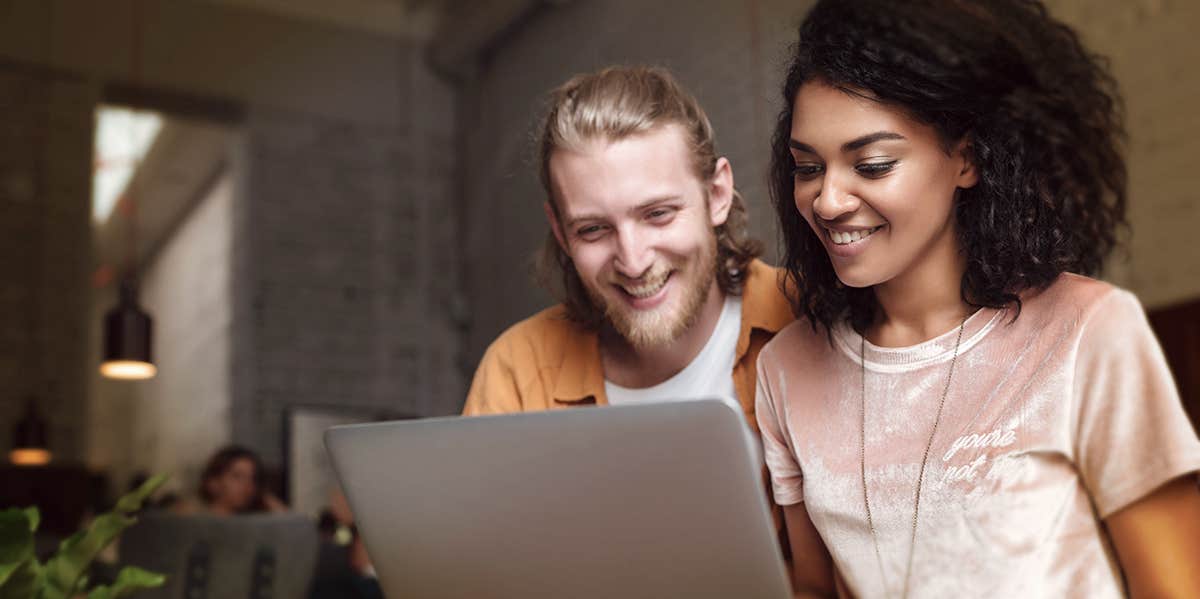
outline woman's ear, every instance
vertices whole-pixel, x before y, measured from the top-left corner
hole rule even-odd
[[[978,182],[978,170],[972,144],[970,143],[969,138],[964,138],[957,144],[953,155],[959,162],[959,170],[956,182],[956,186],[963,189],[975,186]]]

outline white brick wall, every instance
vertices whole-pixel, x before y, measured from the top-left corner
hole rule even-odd
[[[703,105],[716,130],[718,151],[731,160],[737,186],[748,202],[752,232],[767,244],[769,257],[774,255],[775,227],[765,179],[771,131],[781,103],[778,88],[786,62],[786,46],[794,41],[795,27],[811,3],[765,0],[737,3],[714,0],[668,0],[650,3],[627,0],[571,2],[544,10],[503,40],[486,60],[480,93],[475,99],[479,120],[465,136],[468,141],[460,173],[470,181],[464,216],[465,288],[473,316],[463,362],[468,377],[485,348],[503,329],[550,303],[547,295],[535,288],[530,278],[529,258],[541,243],[547,228],[539,205],[544,198],[537,180],[531,136],[542,109],[544,93],[574,74],[614,63],[662,65],[670,68]]]
[[[137,389],[136,397],[133,466],[145,472],[173,472],[176,480],[190,491],[208,456],[231,438],[230,415],[231,392],[230,373],[232,321],[231,254],[232,243],[233,185],[228,172],[215,183],[147,269],[142,280],[140,303],[154,317],[155,359],[159,374],[154,379],[130,385]]]
[[[1200,27],[1200,2],[1189,0],[1132,0],[1098,3],[1085,0],[1049,0],[1051,11],[1078,30],[1092,50],[1109,57],[1126,101],[1129,143],[1131,240],[1129,261],[1116,260],[1111,279],[1133,290],[1148,307],[1164,306],[1200,295],[1200,247],[1195,244],[1196,229],[1200,227],[1200,170],[1193,164],[1200,151],[1200,76],[1195,69],[1195,56],[1200,53],[1196,32]]]
[[[424,71],[423,63],[412,62],[399,127],[363,126],[355,123],[264,108],[253,109],[248,116],[244,163],[246,195],[243,270],[234,301],[248,304],[236,326],[235,354],[248,362],[242,378],[235,378],[234,439],[258,449],[269,462],[280,460],[283,414],[288,406],[348,406],[399,415],[431,415],[451,412],[457,407],[463,386],[452,364],[458,344],[444,305],[454,286],[453,253],[447,251],[454,220],[448,191],[451,181],[449,92]]]

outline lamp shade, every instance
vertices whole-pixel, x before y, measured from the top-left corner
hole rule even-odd
[[[38,414],[32,398],[28,404],[25,414],[17,423],[13,432],[13,445],[10,454],[10,460],[13,464],[34,466],[47,464],[51,459],[51,454],[49,450],[46,424]]]
[[[100,367],[101,374],[110,378],[131,380],[152,378],[157,372],[152,360],[152,319],[137,305],[135,288],[129,283],[122,283],[120,290],[120,298],[117,306],[107,312],[104,318],[104,344],[103,361]]]

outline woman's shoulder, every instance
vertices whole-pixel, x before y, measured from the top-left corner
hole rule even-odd
[[[1137,297],[1129,291],[1110,283],[1085,276],[1071,273],[1063,273],[1045,289],[1022,293],[1019,319],[1026,319],[1029,324],[1037,329],[1042,330],[1054,323],[1069,323],[1071,327],[1081,331],[1093,323],[1108,320],[1135,321],[1144,320],[1144,311]]]
[[[817,356],[833,350],[833,338],[826,329],[820,326],[816,326],[807,318],[799,318],[784,326],[764,347],[759,357],[759,362],[782,360],[790,362],[799,359],[808,361]]]
[[[1074,313],[1079,316],[1089,315],[1115,300],[1122,299],[1136,301],[1133,294],[1113,284],[1086,276],[1072,273],[1062,273],[1045,289],[1027,291],[1021,295],[1021,310],[1023,315],[1027,310],[1034,312]]]

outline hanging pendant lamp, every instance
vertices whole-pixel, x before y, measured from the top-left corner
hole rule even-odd
[[[148,314],[138,306],[136,285],[138,253],[137,248],[137,221],[138,195],[135,189],[141,156],[135,155],[133,171],[129,178],[127,195],[123,200],[129,239],[129,252],[126,274],[120,283],[118,305],[107,312],[104,318],[104,342],[102,362],[99,369],[103,376],[114,379],[133,380],[149,379],[156,375],[157,370],[152,360],[152,321]],[[135,83],[141,81],[142,0],[136,0],[133,12],[131,70]]]
[[[27,405],[26,413],[17,423],[13,432],[13,444],[9,456],[10,462],[15,465],[26,466],[39,466],[47,464],[51,461],[52,457],[49,447],[46,423],[37,412],[34,399],[30,398]]]
[[[118,305],[106,313],[104,320],[104,348],[103,361],[100,367],[101,374],[109,378],[129,380],[149,379],[155,375],[157,371],[152,359],[152,322],[148,314],[137,305],[136,289],[131,281],[121,282]]]

